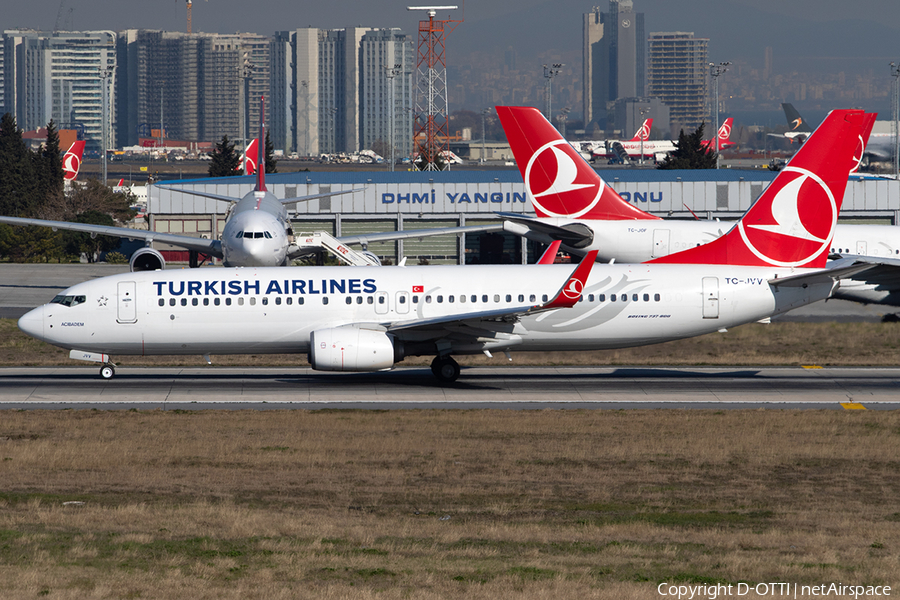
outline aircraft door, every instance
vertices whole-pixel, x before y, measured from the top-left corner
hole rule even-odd
[[[117,321],[120,323],[133,323],[137,320],[136,297],[136,285],[134,281],[118,282]]]
[[[719,312],[718,277],[704,277],[702,280],[703,306],[703,318],[719,318]]]
[[[670,231],[665,229],[653,229],[653,240],[652,257],[655,258],[665,256],[669,254],[669,245]]]
[[[387,292],[378,292],[375,296],[375,310],[376,314],[387,314],[389,307],[389,296]]]
[[[397,313],[401,314],[405,314],[409,312],[409,293],[404,291],[400,291],[402,292],[397,292],[395,300],[395,309]]]
[[[864,240],[859,240],[856,244],[856,255],[867,255],[867,242]]]

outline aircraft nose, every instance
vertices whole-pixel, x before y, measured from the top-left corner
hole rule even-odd
[[[44,307],[42,306],[30,311],[21,317],[18,322],[19,329],[25,333],[35,338],[42,340],[44,339]]]

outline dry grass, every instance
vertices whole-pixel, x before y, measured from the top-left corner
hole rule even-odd
[[[543,353],[513,352],[514,361],[510,364],[501,355],[490,360],[482,355],[458,357],[461,364],[470,366],[535,365],[708,365],[751,366],[816,364],[824,366],[895,366],[900,363],[900,323],[807,323],[783,322],[768,325],[750,324],[719,333],[652,346],[593,352],[557,352]],[[0,319],[0,366],[84,365],[83,362],[69,360],[67,351],[34,340],[19,331],[13,319]],[[307,364],[305,355],[215,355],[213,363],[220,366],[294,366]],[[131,366],[188,366],[205,364],[200,356],[162,356],[154,357],[114,356],[119,364]],[[430,365],[431,357],[407,358],[402,365]]]
[[[388,598],[654,598],[657,583],[820,582],[900,585],[900,413],[867,411],[597,411],[322,411],[202,412],[0,411],[0,597],[7,598]]]

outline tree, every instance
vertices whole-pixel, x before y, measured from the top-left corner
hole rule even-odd
[[[703,148],[704,123],[701,123],[694,133],[687,135],[682,128],[679,134],[679,138],[675,145],[677,149],[665,159],[657,168],[662,169],[714,169],[716,165],[716,152],[712,149]]]
[[[222,139],[216,146],[208,171],[209,177],[217,177],[236,176],[242,174],[240,170],[241,163],[240,154],[235,151],[235,144],[229,141],[227,135],[223,135]]]
[[[65,249],[68,254],[85,254],[89,263],[95,262],[101,252],[108,252],[119,246],[120,238],[101,235],[94,237],[90,234],[80,232],[64,231]],[[73,222],[111,226],[115,225],[113,218],[106,213],[95,210],[89,210],[76,216]]]
[[[265,173],[277,173],[277,161],[274,157],[274,146],[270,139],[270,134],[269,130],[266,130],[265,139],[265,147],[264,151],[265,169]]]
[[[130,208],[134,201],[134,196],[129,191],[123,192],[115,192],[95,178],[90,178],[82,185],[75,186],[70,194],[60,194],[50,199],[39,212],[39,217],[44,219],[66,221],[77,221],[78,216],[89,211],[96,211],[107,215],[118,223],[125,223],[133,218],[135,212]]]
[[[36,184],[32,154],[23,141],[22,132],[17,126],[14,116],[10,113],[5,113],[0,121],[0,214],[6,215],[27,217],[32,215],[39,204],[40,200]]]
[[[62,192],[64,188],[64,172],[63,172],[59,137],[57,128],[52,118],[47,127],[47,140],[39,153],[35,154],[35,172],[38,176],[37,184],[42,198],[42,205],[50,198]]]

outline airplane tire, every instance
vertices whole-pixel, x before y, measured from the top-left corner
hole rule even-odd
[[[460,374],[460,366],[455,360],[449,357],[436,357],[432,363],[431,368],[433,373],[437,379],[443,383],[451,383],[457,380]]]
[[[115,374],[115,370],[113,366],[109,365],[104,365],[100,370],[100,375],[102,378],[107,380],[112,379]]]

